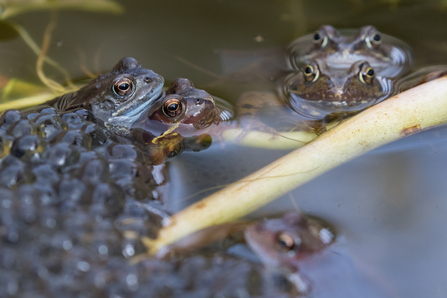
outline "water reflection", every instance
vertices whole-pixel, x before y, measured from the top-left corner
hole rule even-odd
[[[294,69],[300,69],[315,60],[325,60],[329,68],[338,69],[349,69],[353,62],[365,60],[375,69],[377,75],[389,78],[396,78],[406,74],[412,68],[412,59],[409,46],[402,41],[394,37],[380,33],[374,26],[364,26],[358,30],[350,29],[338,30],[331,26],[323,26],[314,33],[299,38],[291,43],[288,50],[288,59],[290,67]]]

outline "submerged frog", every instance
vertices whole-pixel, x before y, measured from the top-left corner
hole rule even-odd
[[[251,248],[261,259],[266,264],[273,266],[294,266],[294,262],[308,257],[325,249],[334,241],[334,237],[329,228],[325,227],[318,221],[314,219],[304,217],[297,212],[289,212],[279,219],[272,219],[249,226],[245,231],[245,239]]]
[[[350,251],[343,245],[341,240],[336,241],[331,228],[325,223],[313,218],[305,217],[296,212],[289,212],[279,219],[271,219],[249,226],[245,232],[245,239],[250,247],[267,267],[270,271],[280,273],[296,286],[300,296],[311,293],[312,297],[366,297],[394,297],[392,287],[380,276],[373,272],[360,260],[355,259]]]
[[[148,69],[142,68],[140,64],[136,59],[129,57],[125,57],[120,60],[112,69],[111,71],[92,80],[89,84],[77,91],[66,94],[47,102],[44,106],[51,106],[62,112],[72,111],[81,108],[91,110],[95,118],[104,122],[105,126],[116,127],[127,127],[137,119],[141,113],[148,109],[162,94],[162,90],[164,83],[164,78]]]
[[[177,133],[185,137],[193,136],[199,133],[207,132],[214,129],[221,121],[228,120],[231,115],[231,109],[225,102],[210,95],[206,91],[195,88],[191,80],[180,78],[174,81],[166,92],[166,95],[152,107],[143,113],[139,117],[132,126],[132,136],[137,137],[143,136],[146,143],[150,142],[155,143],[162,136],[172,133]]]
[[[358,112],[390,96],[392,92],[389,79],[378,77],[373,67],[366,61],[354,62],[348,70],[331,70],[324,62],[316,60],[299,71],[292,72],[279,82],[280,99],[274,98],[273,94],[248,93],[243,95],[238,103],[238,110],[242,125],[247,129],[255,128],[274,133],[273,129],[259,123],[257,113],[267,110],[272,111],[274,107],[279,107],[283,103],[295,111],[296,115],[287,115],[287,118],[292,118],[291,122],[296,124],[301,122],[317,132],[325,130],[325,125],[332,121],[343,118],[347,114]]]
[[[323,60],[330,68],[339,69],[349,69],[352,63],[362,60],[368,61],[376,70],[379,75],[393,78],[405,75],[410,69],[412,64],[412,60],[409,46],[397,39],[380,33],[374,26],[365,26],[361,28],[356,32],[353,30],[344,30],[341,32],[332,26],[328,25],[322,25],[315,33],[304,36],[291,43],[288,50],[289,64],[293,69],[298,69],[315,60]]]

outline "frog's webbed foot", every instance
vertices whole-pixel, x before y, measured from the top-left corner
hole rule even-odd
[[[279,136],[279,133],[273,128],[267,125],[262,122],[257,118],[252,116],[248,116],[241,119],[239,124],[238,127],[243,129],[241,133],[240,133],[236,139],[236,141],[240,141],[249,133],[254,130],[259,131],[260,131],[272,134],[272,139],[273,139]]]
[[[319,122],[312,126],[312,129],[315,134],[318,135],[318,136],[327,131],[326,124],[323,122]]]
[[[253,130],[265,132],[272,134],[272,139],[279,135],[276,130],[260,121],[258,117],[261,112],[272,109],[277,109],[282,106],[277,99],[276,95],[272,93],[266,92],[250,91],[242,94],[238,101],[237,107],[239,122],[238,128],[242,128],[242,132],[235,140],[239,141],[251,131]]]

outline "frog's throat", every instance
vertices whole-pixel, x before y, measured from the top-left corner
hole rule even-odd
[[[130,128],[133,124],[141,115],[145,111],[150,107],[153,102],[159,98],[163,97],[164,92],[159,88],[156,93],[143,104],[138,107],[138,108],[134,110],[129,113],[123,115],[119,115],[119,110],[111,115],[113,116],[109,118],[104,123],[106,127],[115,127]]]
[[[157,137],[152,140],[153,145],[154,144],[157,144],[158,140],[163,137],[169,134],[174,131],[178,126],[179,128],[179,123],[172,125],[172,127],[171,127],[167,130],[160,136]]]
[[[154,94],[151,97],[136,108],[127,113],[123,113],[125,114],[122,116],[132,117],[140,113],[157,99],[159,98],[163,91],[162,90],[163,85],[160,84],[158,87],[153,90]],[[120,115],[126,110],[131,103],[129,103],[129,104],[122,107],[112,114],[113,117]]]

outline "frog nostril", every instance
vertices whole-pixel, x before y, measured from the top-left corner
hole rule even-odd
[[[149,83],[153,81],[152,80],[150,77],[145,77],[144,79],[145,83]]]

